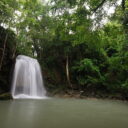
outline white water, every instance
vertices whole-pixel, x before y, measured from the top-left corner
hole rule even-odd
[[[12,97],[15,99],[41,99],[46,98],[46,91],[44,87],[43,82],[40,66],[37,60],[23,55],[19,55],[16,59],[16,63],[15,65],[13,77],[12,84],[12,89],[11,94],[12,92]]]

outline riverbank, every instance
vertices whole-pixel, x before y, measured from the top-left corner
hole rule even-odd
[[[109,93],[100,91],[92,92],[87,91],[87,92],[75,90],[53,90],[55,91],[50,91],[52,92],[48,93],[49,96],[57,98],[69,98],[84,99],[91,99],[89,98],[94,99],[104,99],[115,100],[128,101],[128,97],[123,95],[124,94],[118,93]]]
[[[47,91],[48,93],[46,94],[50,97],[61,98],[68,98],[83,99],[91,99],[89,98],[94,99],[104,99],[115,100],[128,101],[128,98],[120,93],[107,93],[102,91],[98,91],[94,92],[86,91],[86,92],[81,90],[81,91],[76,90],[72,90],[68,89],[69,90],[63,90],[58,89],[54,90]],[[9,100],[13,99],[10,93],[6,92],[8,93],[4,93],[0,94],[0,100]]]

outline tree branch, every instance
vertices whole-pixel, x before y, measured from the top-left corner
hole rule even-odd
[[[122,0],[122,6],[123,12],[125,9],[125,1],[127,0]]]
[[[91,11],[96,12],[102,5],[103,7],[103,5],[106,1],[107,0],[102,0],[100,4],[95,8]]]

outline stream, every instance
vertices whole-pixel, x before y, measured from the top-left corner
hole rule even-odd
[[[105,100],[89,99],[85,100],[79,99],[62,99],[50,98],[52,99],[38,100],[18,100],[0,101],[0,128],[128,128],[128,102],[109,100]]]

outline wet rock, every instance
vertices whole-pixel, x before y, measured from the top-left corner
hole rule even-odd
[[[11,94],[9,93],[4,93],[0,95],[0,100],[11,100],[12,98]]]

